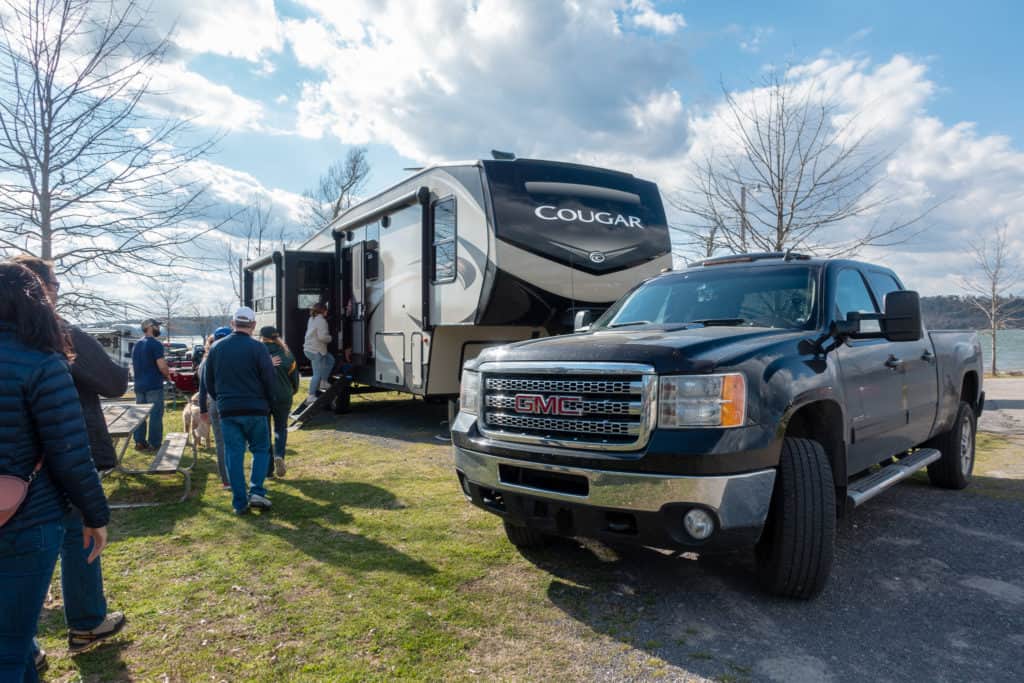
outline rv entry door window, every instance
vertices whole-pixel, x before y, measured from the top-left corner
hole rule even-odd
[[[456,220],[456,205],[454,197],[450,197],[434,202],[432,219],[433,283],[440,283],[453,282],[456,278],[456,241],[457,237]]]

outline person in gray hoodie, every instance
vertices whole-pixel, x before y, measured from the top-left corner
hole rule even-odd
[[[322,388],[323,383],[329,382],[335,359],[329,352],[327,346],[332,341],[327,322],[327,308],[325,304],[317,302],[311,308],[304,340],[303,351],[312,366],[312,376],[309,386],[308,395],[302,405],[307,406],[315,402],[318,393]]]

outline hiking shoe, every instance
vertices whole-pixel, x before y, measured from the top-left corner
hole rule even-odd
[[[233,513],[237,516],[242,516],[246,515],[250,512],[250,508],[251,507],[247,506],[241,510],[233,508]]]
[[[134,446],[135,450],[142,452],[145,452],[153,449],[151,446],[144,442],[136,442]]]
[[[41,647],[37,639],[33,638],[34,652],[34,665],[37,673],[42,673],[48,668],[47,653]]]
[[[286,469],[285,458],[278,456],[274,458],[274,472],[277,477],[283,477],[286,475],[287,467]]]
[[[89,630],[68,629],[68,648],[69,654],[73,655],[85,652],[99,645],[104,641],[118,634],[126,624],[126,618],[123,612],[116,611],[108,613],[104,620],[96,628]]]
[[[255,508],[264,509],[271,509],[271,501],[264,496],[257,494],[251,494],[249,500],[250,506]]]

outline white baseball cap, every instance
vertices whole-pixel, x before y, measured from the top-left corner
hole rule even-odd
[[[251,324],[255,323],[256,315],[252,308],[246,306],[242,306],[235,311],[233,315],[233,321],[247,324]]]

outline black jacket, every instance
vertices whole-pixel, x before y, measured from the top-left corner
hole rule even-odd
[[[269,415],[274,393],[275,374],[270,355],[263,344],[244,333],[235,332],[213,344],[208,352],[201,378],[205,385],[207,394],[217,402],[218,411],[221,417],[262,415]],[[200,402],[201,412],[207,412],[207,406],[201,391]]]
[[[76,357],[71,367],[72,375],[82,408],[87,429],[92,457],[97,469],[110,469],[116,465],[116,453],[102,413],[100,397],[113,398],[122,396],[128,388],[128,371],[114,362],[96,339],[75,326],[68,325],[66,329],[70,334]]]
[[[85,422],[67,362],[62,356],[33,350],[18,341],[9,325],[0,322],[0,474],[11,474],[25,478],[29,477],[41,453],[43,457],[43,468],[30,486],[25,500],[17,512],[0,531],[0,536],[43,523],[61,519],[68,509],[69,500],[81,511],[86,525],[93,528],[106,526],[109,520],[109,508],[95,467],[91,458]]]

